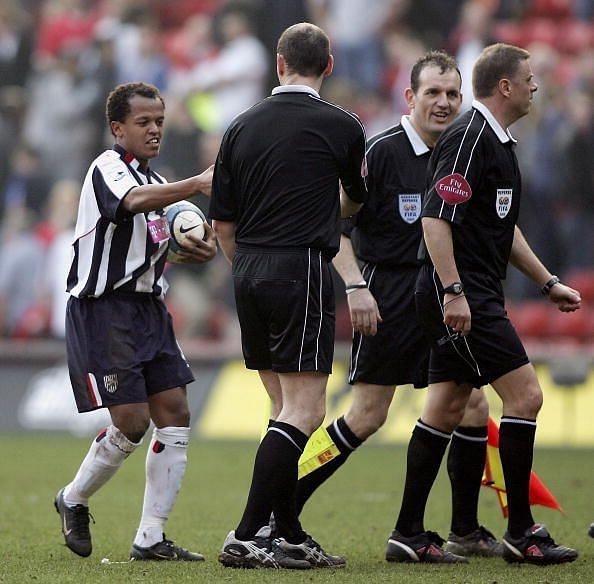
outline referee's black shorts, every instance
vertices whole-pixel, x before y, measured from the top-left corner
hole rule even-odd
[[[335,303],[332,278],[328,259],[319,250],[291,248],[249,248],[238,246],[233,262],[233,276],[237,309],[241,330],[242,346],[245,363],[248,369],[263,370],[271,369],[276,372],[283,373],[312,371],[331,373],[334,348],[335,324]]]
[[[426,265],[420,270],[415,290],[415,300],[418,317],[433,343],[430,356],[429,373],[429,383],[452,381],[471,384],[476,387],[491,383],[500,377],[530,362],[522,343],[508,317],[504,307],[504,298],[501,281],[485,274],[473,272],[464,272],[460,273],[471,312],[471,332],[465,337],[459,337],[443,323],[443,292],[433,266]]]
[[[416,317],[414,298],[414,289],[419,267],[389,267],[367,263],[362,266],[362,273],[377,303],[382,319],[375,336],[366,336],[354,332],[351,350],[349,373],[349,384],[360,382],[379,385],[392,386],[411,384],[418,388],[426,387],[429,351],[430,344]]]
[[[66,318],[66,342],[69,372],[78,411],[83,412],[114,405],[147,402],[149,396],[165,390],[185,385],[194,380],[192,372],[182,353],[174,335],[171,318],[163,302],[151,294],[133,293],[112,293],[96,298],[79,299],[73,296],[68,300]]]

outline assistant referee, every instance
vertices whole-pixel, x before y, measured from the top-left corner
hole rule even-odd
[[[281,85],[273,90],[272,95],[236,118],[224,135],[215,166],[210,214],[223,251],[232,263],[236,299],[246,368],[257,370],[271,399],[273,421],[257,452],[252,484],[244,515],[237,529],[228,535],[219,558],[224,565],[235,567],[255,566],[300,568],[344,565],[344,558],[329,555],[301,528],[295,505],[298,460],[312,432],[323,422],[325,411],[325,390],[333,359],[335,312],[330,262],[340,247],[340,215],[352,215],[366,199],[365,131],[356,115],[320,98],[319,92],[323,79],[332,73],[333,63],[327,35],[315,25],[301,22],[286,29],[277,43],[277,72]],[[276,521],[278,539],[270,539],[268,525],[272,511]]]

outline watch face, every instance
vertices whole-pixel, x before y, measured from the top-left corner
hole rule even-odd
[[[463,287],[461,283],[454,283],[444,289],[444,293],[449,293],[457,295],[461,294],[463,290]]]

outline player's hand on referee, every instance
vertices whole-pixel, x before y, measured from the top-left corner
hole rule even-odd
[[[362,288],[354,291],[347,296],[352,326],[355,331],[367,336],[374,336],[377,332],[377,326],[378,322],[382,322],[382,320],[376,300],[371,293],[368,288]]]
[[[214,165],[210,165],[209,167],[200,174],[195,176],[194,179],[196,183],[195,190],[195,194],[202,194],[210,197],[211,193],[213,176],[214,169]]]
[[[212,227],[205,221],[205,239],[203,240],[189,233],[186,237],[192,241],[192,247],[187,247],[182,248],[177,252],[178,256],[185,258],[177,263],[204,263],[209,261],[215,257],[217,250],[216,236]]]
[[[560,311],[565,312],[572,312],[578,310],[581,306],[581,296],[579,292],[560,282],[551,287],[548,295],[551,301],[555,303]]]
[[[456,332],[465,337],[471,330],[471,314],[469,305],[464,294],[457,295],[445,293],[444,298],[444,323]]]

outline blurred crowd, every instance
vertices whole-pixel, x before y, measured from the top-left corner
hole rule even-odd
[[[524,179],[521,226],[541,259],[562,277],[594,269],[594,1],[588,0],[153,0],[0,0],[0,332],[9,337],[63,336],[66,277],[80,185],[91,160],[112,142],[103,116],[107,92],[118,83],[141,80],[158,86],[166,98],[166,136],[154,168],[172,180],[195,174],[214,161],[221,136],[231,118],[268,94],[275,84],[274,63],[276,38],[286,26],[306,19],[323,27],[330,35],[336,62],[334,74],[325,85],[322,96],[360,114],[369,135],[398,122],[406,107],[402,91],[408,86],[411,64],[429,48],[444,48],[459,59],[467,108],[471,101],[470,71],[477,56],[485,45],[501,40],[522,46],[532,52],[532,65],[539,87],[532,112],[513,128]],[[224,338],[237,333],[228,267],[221,256],[205,266],[167,268],[172,285],[168,301],[181,337]],[[512,270],[505,286],[514,301],[530,298],[536,291]],[[339,319],[339,336],[351,336],[347,321]],[[194,201],[206,210],[207,200]]]

